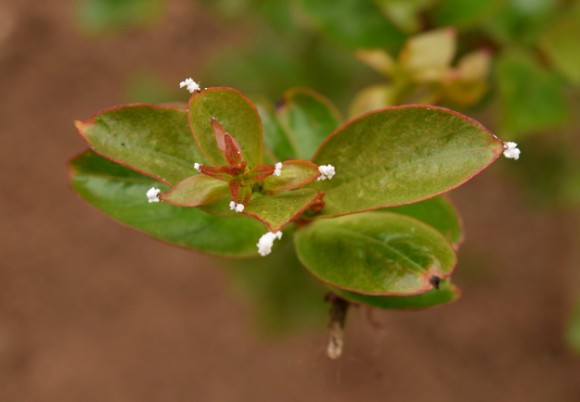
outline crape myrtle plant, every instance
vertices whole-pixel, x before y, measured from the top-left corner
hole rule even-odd
[[[237,90],[225,87],[203,88],[189,78],[181,83],[191,94],[188,104],[155,105],[147,104],[125,105],[102,111],[88,120],[75,122],[78,130],[90,148],[70,161],[70,179],[74,190],[87,202],[122,223],[162,241],[217,256],[241,258],[271,258],[283,242],[292,245],[301,265],[328,288],[328,299],[331,303],[331,333],[327,355],[334,359],[342,353],[342,330],[349,304],[388,309],[415,310],[444,304],[458,299],[460,292],[450,279],[457,262],[456,254],[463,237],[459,215],[445,194],[464,183],[494,162],[501,154],[516,159],[520,154],[514,143],[504,143],[475,120],[451,110],[429,105],[408,105],[378,109],[345,122],[329,100],[308,89],[290,90],[278,108],[265,101],[253,102]]]

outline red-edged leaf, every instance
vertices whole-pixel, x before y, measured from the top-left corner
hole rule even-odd
[[[333,287],[367,295],[384,296],[405,296],[423,293],[433,287],[432,278],[444,279],[451,275],[456,263],[456,256],[454,250],[440,232],[424,223],[404,215],[386,212],[366,212],[329,219],[318,219],[296,231],[294,238],[297,255],[305,267],[316,277]]]
[[[189,102],[189,123],[194,136],[201,150],[207,157],[210,164],[219,166],[225,165],[227,161],[216,141],[216,134],[212,126],[212,121],[218,122],[220,127],[218,131],[222,130],[230,134],[236,141],[245,161],[251,166],[262,163],[263,154],[262,137],[262,125],[257,111],[253,103],[238,91],[230,88],[209,88],[193,94]],[[221,147],[225,152],[225,140]]]
[[[342,290],[341,289],[331,288],[333,292],[341,297],[354,303],[359,303],[383,309],[406,310],[418,310],[430,308],[450,303],[456,301],[461,295],[461,291],[454,285],[447,280],[442,280],[438,289],[432,289],[422,294],[407,296],[370,296]]]
[[[251,169],[251,170],[248,174],[249,178],[254,182],[259,182],[272,175],[275,169],[273,165],[270,165],[263,164],[256,166]]]
[[[230,166],[238,164],[242,162],[243,158],[241,152],[241,148],[235,139],[228,133],[225,130],[218,121],[213,118],[211,120],[211,126],[215,136],[218,148]]]
[[[224,166],[220,167],[215,167],[211,166],[201,165],[198,170],[205,175],[209,176],[218,180],[224,181],[228,182],[232,177],[230,173],[229,167]]]
[[[299,216],[313,203],[318,199],[319,193],[312,189],[301,189],[297,190],[281,192],[274,195],[255,195],[245,209],[243,214],[251,216],[261,221],[267,226],[270,231],[274,232],[279,230],[291,221]]]
[[[302,160],[290,160],[282,163],[282,167],[280,176],[271,175],[263,180],[264,190],[269,191],[291,190],[302,187],[316,179],[320,174],[318,166],[311,162]]]
[[[321,212],[326,215],[338,215],[412,203],[444,193],[462,184],[490,165],[503,151],[503,143],[479,123],[468,117],[444,108],[425,105],[411,105],[384,109],[369,113],[348,123],[336,131],[324,142],[315,155],[313,161],[319,165],[332,164],[337,172],[333,179],[317,182],[316,188],[325,192],[326,208]]]
[[[101,157],[91,151],[87,151],[72,160],[70,164],[70,179],[73,189],[86,201],[117,221],[164,242],[206,253],[223,256],[236,257],[257,257],[256,242],[264,232],[263,224],[251,218],[239,214],[235,217],[222,218],[210,215],[197,208],[178,207],[161,202],[154,204],[148,203],[145,194],[152,187],[166,189],[164,184]]]
[[[164,202],[174,205],[192,207],[208,204],[229,194],[229,189],[227,183],[202,174],[189,177],[176,185],[169,191],[160,195],[160,199]]]
[[[196,173],[193,162],[204,163],[205,159],[199,150],[192,136],[187,123],[187,115],[185,111],[173,108],[150,105],[128,105],[102,111],[86,122],[76,122],[76,127],[89,144],[92,150],[106,158],[169,184],[174,184]]]

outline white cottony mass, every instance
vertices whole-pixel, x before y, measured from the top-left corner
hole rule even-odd
[[[231,210],[239,213],[243,212],[244,208],[245,208],[243,204],[239,203],[239,204],[233,201],[231,201],[229,205],[230,209]]]
[[[155,203],[160,201],[159,197],[158,196],[161,191],[160,189],[155,189],[157,188],[151,187],[146,193],[147,198],[149,203]]]
[[[508,142],[504,143],[504,150],[503,155],[507,158],[511,159],[518,160],[521,153],[521,152],[517,147],[517,143],[513,142]]]
[[[275,164],[275,169],[273,173],[274,176],[281,176],[281,173],[283,165],[281,162],[279,162]]]
[[[271,253],[271,250],[275,239],[281,239],[282,235],[281,231],[276,232],[267,232],[266,234],[262,235],[257,244],[258,252],[261,256],[265,256]]]
[[[184,88],[185,87],[188,91],[188,92],[192,93],[200,91],[201,89],[200,85],[191,78],[188,78],[181,82],[180,82],[179,86],[180,88]]]
[[[321,175],[316,179],[319,181],[326,180],[330,180],[335,174],[335,170],[334,166],[330,165],[320,165],[318,169]]]

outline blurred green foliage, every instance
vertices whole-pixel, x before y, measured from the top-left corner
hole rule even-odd
[[[231,277],[234,289],[250,301],[255,321],[258,326],[266,335],[273,336],[283,335],[293,330],[305,330],[317,328],[326,320],[329,307],[322,302],[328,289],[316,280],[303,268],[298,260],[292,243],[290,231],[285,231],[282,245],[266,259],[258,258],[225,262],[227,271]]]
[[[163,0],[77,0],[76,9],[76,13],[78,20],[78,24],[81,29],[91,34],[101,34],[110,32],[119,31],[131,28],[149,25],[157,21],[162,13],[164,4]]]

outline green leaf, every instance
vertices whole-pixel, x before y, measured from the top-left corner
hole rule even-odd
[[[272,155],[265,154],[266,162],[274,163],[286,160],[296,159],[296,152],[287,132],[285,130],[278,119],[275,109],[271,102],[264,98],[252,98],[258,109],[262,121],[264,132],[264,142],[266,149],[271,151]]]
[[[576,12],[563,16],[552,26],[544,34],[540,39],[540,47],[548,56],[556,68],[569,80],[576,85],[580,84],[580,47],[578,39],[580,36],[580,4]]]
[[[424,293],[411,296],[369,296],[337,289],[331,289],[334,293],[343,298],[354,303],[359,303],[383,309],[412,310],[425,309],[453,302],[460,297],[461,291],[447,280],[441,281],[439,289],[431,289]]]
[[[325,207],[321,213],[325,215],[337,215],[416,202],[448,191],[464,183],[492,163],[503,151],[503,144],[479,123],[465,116],[447,109],[431,106],[414,105],[385,109],[367,114],[346,124],[325,141],[315,155],[313,161],[319,165],[332,164],[337,172],[333,179],[317,182],[316,188],[325,192]]]
[[[410,216],[428,224],[439,231],[457,249],[460,244],[463,240],[463,232],[461,220],[455,207],[449,199],[443,196],[439,196],[420,202],[382,210],[381,211],[397,213]]]
[[[179,207],[162,203],[149,204],[145,195],[146,191],[153,186],[163,189],[168,188],[159,182],[103,158],[90,151],[87,151],[71,161],[70,166],[72,187],[83,199],[117,221],[160,240],[176,245],[207,253],[231,257],[248,257],[257,255],[256,243],[264,231],[263,225],[250,217],[224,218],[212,216],[196,208]]]
[[[209,88],[193,94],[190,99],[189,106],[189,123],[194,136],[201,149],[205,153],[210,164],[221,166],[227,163],[218,149],[214,133],[211,126],[212,117],[218,121],[229,134],[233,136],[241,147],[243,157],[250,167],[262,163],[262,125],[257,110],[251,101],[238,91],[230,88]]]
[[[227,182],[221,181],[202,174],[197,174],[186,179],[180,182],[169,191],[160,195],[160,199],[165,202],[178,206],[190,207],[194,207],[211,203],[230,194],[229,186]]]
[[[310,159],[315,151],[329,134],[339,127],[342,122],[342,118],[340,114],[331,102],[314,91],[302,88],[295,88],[286,92],[283,97],[281,106],[278,109],[278,118],[285,130],[288,134],[295,150],[297,159]]]
[[[266,191],[271,191],[290,190],[305,186],[307,184],[313,181],[320,176],[320,173],[317,166],[309,161],[301,160],[290,160],[282,163],[281,176],[272,175],[263,180],[263,189]]]
[[[295,239],[297,253],[301,262],[314,276],[331,286],[346,290],[369,295],[412,295],[422,293],[432,288],[430,281],[433,276],[444,278],[450,275],[456,263],[455,253],[445,238],[435,229],[415,219],[399,214],[383,212],[369,212],[330,219],[320,219],[296,231]]]
[[[105,110],[86,122],[75,122],[80,133],[89,144],[92,150],[105,157],[123,165],[128,166],[147,175],[169,184],[174,184],[196,173],[194,162],[204,163],[205,159],[201,154],[192,136],[187,123],[187,115],[185,111],[173,108],[149,105],[126,106]]]
[[[388,21],[384,17],[372,0],[342,0],[339,5],[333,0],[302,0],[303,9],[311,18],[315,26],[332,39],[341,45],[352,49],[369,48],[385,48],[391,51],[396,50],[401,45],[405,38],[404,34]]]
[[[568,120],[568,113],[564,95],[565,83],[558,75],[551,71],[546,70],[528,55],[518,52],[510,52],[501,57],[497,63],[497,77],[499,88],[501,111],[501,124],[502,132],[512,136],[518,134],[530,133],[560,126]]]
[[[264,223],[272,233],[277,231],[304,212],[310,205],[318,199],[318,192],[312,189],[300,189],[298,190],[281,192],[274,195],[255,195],[244,210],[244,214],[254,217]]]

